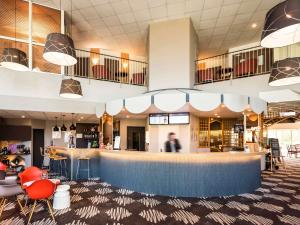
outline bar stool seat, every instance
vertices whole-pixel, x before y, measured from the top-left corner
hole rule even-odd
[[[78,179],[79,172],[82,171],[86,171],[88,174],[88,179],[90,179],[90,158],[88,157],[80,157],[79,159],[78,157],[77,170],[76,175],[76,179]],[[80,169],[81,165],[81,161],[86,161],[87,163],[87,168],[82,169],[81,167]]]

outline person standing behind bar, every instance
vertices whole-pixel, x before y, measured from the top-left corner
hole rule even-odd
[[[176,139],[176,136],[174,132],[170,132],[168,135],[168,140],[165,144],[165,152],[179,152],[179,151],[181,148],[181,146],[178,139]]]

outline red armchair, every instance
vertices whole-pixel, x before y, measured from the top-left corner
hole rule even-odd
[[[109,72],[108,67],[107,69],[105,65],[96,65],[92,66],[93,77],[96,79],[101,79],[108,80],[109,78]]]
[[[55,223],[55,218],[54,218],[52,206],[49,200],[50,197],[54,194],[56,187],[56,185],[52,182],[49,180],[38,180],[33,183],[28,187],[26,189],[27,194],[30,199],[34,200],[34,203],[29,216],[28,224],[30,224],[31,219],[35,209],[37,201],[42,200],[46,201],[49,209],[49,212],[52,218],[54,223]]]
[[[6,165],[1,162],[0,163],[0,170],[2,171],[6,171],[7,167]]]
[[[255,74],[257,70],[257,59],[256,59],[250,58],[252,59],[247,59],[241,62],[236,64],[234,67],[234,75],[239,76],[249,74]]]
[[[218,67],[214,67],[205,69],[201,69],[197,71],[196,78],[196,82],[199,83],[208,83],[213,81],[218,80],[221,73],[221,66],[216,66]]]
[[[144,73],[134,73],[132,76],[131,82],[132,84],[143,85],[144,83],[145,78]]]
[[[43,172],[39,168],[35,167],[30,167],[26,169],[21,173],[19,175],[21,185],[24,189],[24,183],[28,182],[33,181],[41,180]]]

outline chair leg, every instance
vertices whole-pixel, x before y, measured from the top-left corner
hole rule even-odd
[[[24,216],[26,216],[26,213],[23,206],[22,205],[19,198],[17,196],[17,201],[19,205],[20,209]]]
[[[1,217],[1,216],[4,210],[6,203],[7,200],[4,198],[1,200],[0,207],[0,219]]]
[[[55,223],[56,223],[55,218],[53,212],[52,206],[49,200],[48,199],[46,200],[49,210],[49,212],[54,222]]]
[[[36,206],[36,200],[35,200],[31,211],[29,217],[29,219],[27,225],[29,225],[33,214]]]

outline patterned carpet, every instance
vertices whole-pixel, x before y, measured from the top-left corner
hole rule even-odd
[[[233,224],[246,225],[300,224],[300,160],[293,159],[289,159],[287,163],[287,170],[281,169],[273,173],[269,172],[263,172],[262,177],[263,177],[262,186],[253,193],[232,196],[213,198],[179,198],[155,196],[138,193],[128,190],[115,188],[106,183],[96,180],[85,181],[81,182],[67,181],[65,183],[70,184],[72,189],[71,194],[72,207],[67,209],[56,211],[55,215],[58,225],[92,225],[96,224],[119,225],[170,224],[216,224],[229,225]],[[19,211],[14,202],[10,202],[3,214],[0,225],[25,225],[28,219],[20,215]],[[33,217],[32,225],[53,225],[45,206],[40,203]]]

